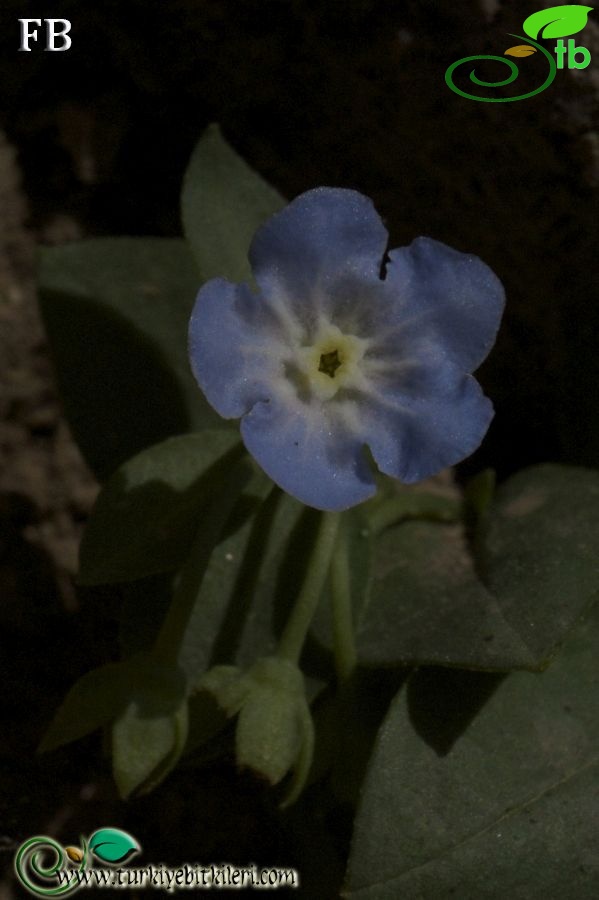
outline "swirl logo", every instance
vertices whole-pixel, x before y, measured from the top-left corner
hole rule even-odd
[[[131,835],[118,829],[104,828],[93,833],[88,840],[81,838],[81,848],[73,846],[64,847],[56,840],[45,835],[32,837],[23,843],[17,852],[14,865],[16,875],[21,884],[33,895],[47,897],[63,896],[75,892],[86,883],[82,875],[88,866],[92,857],[111,864],[121,863],[140,850],[139,845]]]
[[[40,896],[57,896],[71,893],[80,886],[74,872],[67,878],[59,881],[59,874],[67,870],[70,857],[66,849],[53,839],[46,836],[39,836],[31,838],[21,845],[15,859],[15,871],[19,880],[30,893]],[[79,869],[84,870],[86,862],[86,853],[84,849],[81,857]]]
[[[575,5],[565,5],[542,10],[531,15],[523,22],[523,29],[527,37],[511,34],[510,36],[526,42],[509,48],[505,51],[503,56],[491,55],[480,55],[464,57],[449,66],[445,74],[445,80],[449,88],[462,97],[482,102],[512,102],[529,98],[544,91],[554,80],[558,69],[562,69],[566,63],[568,68],[582,69],[590,64],[591,55],[586,47],[576,47],[574,40],[569,40],[566,45],[561,38],[577,33],[585,27],[591,7]],[[484,88],[499,88],[513,83],[519,75],[519,69],[512,59],[506,59],[507,56],[525,59],[539,52],[544,56],[548,64],[548,73],[540,86],[515,96],[500,97],[494,96],[480,96],[463,89],[454,82],[454,74],[459,67],[465,64],[488,60],[498,62],[509,68],[509,75],[504,79],[492,81],[484,80],[477,76],[475,68],[470,69],[469,76],[471,83]],[[554,48],[556,59],[549,50],[534,39],[539,38],[560,38]]]

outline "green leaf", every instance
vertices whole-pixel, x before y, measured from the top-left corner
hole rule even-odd
[[[112,730],[112,745],[113,773],[120,795],[125,798],[134,793],[146,793],[161,782],[177,763],[186,745],[188,729],[186,689],[187,681],[181,671],[165,666],[161,666],[149,657],[140,667],[138,679],[130,690],[128,706],[114,723]]]
[[[69,691],[42,740],[39,748],[40,752],[46,752],[76,740],[110,723],[119,713],[126,704],[130,669],[128,662],[109,663],[87,673],[78,680]]]
[[[439,900],[488,897],[565,898],[595,897],[597,884],[597,788],[599,769],[599,612],[597,608],[586,624],[577,629],[552,667],[543,674],[514,673],[502,679],[486,674],[425,670],[415,674],[397,697],[380,732],[366,778],[356,822],[344,896],[357,900],[395,900],[399,897]],[[465,723],[463,711],[469,704],[474,715]],[[471,703],[486,695],[485,705]],[[453,730],[451,742],[444,739]]]
[[[194,609],[190,617],[180,656],[180,663],[192,683],[215,661],[223,657],[229,660],[229,653],[233,653],[251,596],[244,594],[241,573],[246,557],[246,550],[254,522],[250,519],[240,528],[220,542],[213,550]],[[121,586],[126,589],[120,617],[122,649],[127,654],[151,647],[164,617],[171,591],[170,580],[154,578]],[[144,617],[141,623],[139,617],[140,602],[144,603]],[[251,567],[251,558],[246,565]]]
[[[314,709],[316,736],[315,758],[311,778],[312,782],[320,781],[328,771],[328,784],[337,798],[346,806],[356,807],[369,760],[377,734],[400,685],[409,674],[409,670],[389,669],[357,669],[350,679],[323,692],[316,702]]]
[[[206,430],[200,433],[171,438],[143,451],[124,464],[105,484],[95,504],[81,544],[79,582],[83,585],[123,582],[178,569],[187,557],[206,504],[220,485],[225,483],[232,463],[242,453],[237,434],[233,432]]]
[[[82,593],[91,595],[89,602],[99,601],[119,610],[119,647],[122,657],[128,657],[143,651],[151,651],[168,609],[177,580],[177,574],[167,573],[133,581],[88,589],[81,589]],[[143,617],[139,612],[143,607]]]
[[[305,576],[307,558],[312,549],[315,532],[320,513],[305,506],[287,494],[281,494],[279,498],[273,521],[263,539],[259,560],[253,558],[258,568],[252,573],[256,583],[250,597],[246,598],[245,613],[235,644],[235,663],[246,669],[260,657],[273,653]]]
[[[188,321],[200,281],[192,256],[183,240],[144,238],[102,238],[42,250],[39,279],[41,307],[54,358],[58,379],[68,419],[81,449],[92,468],[102,479],[135,453],[171,435],[207,427],[231,427],[209,407],[191,375],[186,349]]]
[[[89,840],[89,849],[93,851],[94,855],[101,860],[106,862],[115,863],[123,862],[134,853],[139,852],[141,849],[136,840],[126,832],[113,828],[103,828],[93,833]]]
[[[176,763],[186,743],[187,727],[186,679],[183,672],[157,663],[147,654],[139,654],[118,663],[110,664],[86,674],[70,690],[41,744],[40,751],[47,751],[80,738],[101,727],[113,724],[113,768],[118,788],[124,797],[135,791],[148,790],[160,781]]]
[[[304,574],[305,558],[314,534],[312,526],[316,513],[275,488],[251,518],[214,548],[185,635],[179,660],[193,688],[204,671],[219,663],[235,663],[246,669],[259,658],[273,652]],[[155,634],[150,628],[139,642],[139,603],[144,602],[144,620],[150,615],[156,631],[163,617],[168,583],[154,586],[152,578],[145,588],[142,583],[123,586],[135,588],[123,606],[121,624],[125,652],[135,651],[153,644]]]
[[[266,219],[286,205],[284,199],[254,171],[243,160],[224,139],[217,125],[212,125],[204,133],[193,153],[184,178],[182,194],[182,211],[184,234],[198,263],[203,279],[221,276],[236,282],[247,280],[252,276],[246,255],[255,231]]]
[[[252,525],[251,519],[234,533],[222,540],[213,550],[186,632],[180,656],[180,663],[191,681],[208,668],[212,661],[215,650],[228,622],[228,615]],[[152,645],[167,608],[170,592],[168,583],[164,582],[148,595],[144,595],[144,616],[155,626],[144,629],[144,634],[140,635],[139,612],[140,608],[139,589],[127,594],[121,612],[121,639],[124,652],[129,653]]]
[[[182,664],[194,679],[212,665],[233,662],[246,669],[260,657],[268,655],[273,651],[288,609],[281,611],[278,604],[290,601],[287,578],[291,569],[286,552],[291,533],[304,508],[299,502],[275,489],[254,517],[235,534],[215,548],[188,628],[181,657]],[[297,576],[293,589],[297,590]]]
[[[475,541],[477,555],[474,560],[461,527],[409,521],[383,533],[378,541],[370,603],[363,609],[356,608],[359,660],[366,665],[403,665],[429,663],[484,669],[543,669],[599,589],[599,562],[595,551],[599,541],[599,472],[571,467],[537,466],[516,474],[498,490],[495,502],[486,512],[483,536]]]
[[[498,602],[478,579],[461,525],[443,526],[425,522],[409,522],[385,532],[378,541],[375,569],[368,606],[355,612],[359,661],[365,665],[411,665],[431,663],[479,668],[510,668],[514,666],[533,666],[535,661],[518,635],[505,620]]]
[[[592,11],[593,7],[578,5],[562,5],[541,10],[531,15],[524,21],[523,26],[525,33],[534,39],[538,37],[547,38],[559,38],[575,34],[582,30],[587,24],[588,13]]]
[[[272,618],[277,567],[273,568],[272,557],[278,558],[280,543],[289,536],[288,511],[292,507],[295,518],[302,509],[300,504],[275,490],[242,526],[224,538],[213,550],[196,603],[190,617],[180,656],[180,662],[193,686],[210,666],[240,659],[247,665],[271,649],[274,641]],[[151,645],[164,615],[169,583],[155,584],[153,580],[125,585],[128,594],[121,613],[121,630],[124,652],[130,653]],[[144,601],[144,622],[149,617],[154,624],[140,639],[139,606]]]
[[[486,536],[486,559],[481,560],[481,568],[489,587],[499,601],[503,615],[520,636],[539,665],[545,664],[599,591],[599,558],[596,551],[599,538],[599,472],[589,469],[552,465],[542,465],[523,470],[508,480],[499,491]]]
[[[181,659],[187,671],[200,672],[209,665],[233,663],[246,670],[260,658],[273,654],[305,575],[306,560],[313,546],[316,526],[321,513],[306,506],[276,488],[252,520],[238,534],[238,543],[222,543],[215,551],[203,583],[199,601],[192,615]],[[309,680],[308,690],[312,696],[321,685]],[[309,668],[305,652],[303,659],[304,672]]]

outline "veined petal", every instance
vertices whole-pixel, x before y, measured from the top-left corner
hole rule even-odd
[[[255,278],[267,301],[272,304],[282,303],[290,306],[303,324],[310,328],[321,313],[326,311],[331,286],[341,277],[349,276],[366,281],[378,279],[387,243],[387,232],[370,199],[350,189],[318,188],[302,194],[258,229],[251,245],[249,256]]]
[[[191,317],[189,331],[190,358],[193,372],[209,402],[224,418],[238,418],[248,411],[258,400],[270,399],[273,387],[281,380],[288,336],[285,324],[272,315],[270,311],[246,285],[234,285],[222,279],[213,279],[205,284],[199,293]]]
[[[363,443],[349,431],[345,432],[330,421],[320,404],[313,408],[286,403],[276,399],[270,402],[258,402],[241,421],[241,433],[246,447],[270,477],[283,489],[308,505],[323,510],[334,511],[346,509],[371,497],[375,492],[375,483],[363,452]]]
[[[486,357],[495,340],[504,306],[505,296],[501,283],[491,270],[477,257],[462,253],[430,238],[418,238],[408,247],[391,251],[384,284],[391,303],[397,304],[398,309],[391,319],[396,322],[398,311],[401,318],[398,325],[391,325],[382,336],[386,345],[399,341],[409,345],[424,335],[428,341],[437,344],[443,354],[466,372],[473,372]]]

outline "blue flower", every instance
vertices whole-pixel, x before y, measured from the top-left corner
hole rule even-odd
[[[377,488],[367,447],[379,470],[406,483],[414,483],[464,459],[478,447],[491,421],[494,409],[470,373],[480,365],[494,343],[504,304],[501,282],[482,261],[428,238],[417,238],[410,246],[390,251],[386,262],[387,231],[369,199],[352,190],[321,188],[305,192],[257,230],[248,253],[258,290],[218,278],[205,283],[198,296],[190,323],[190,356],[195,377],[211,405],[225,418],[241,418],[241,435],[248,450],[276,484],[308,505],[325,510],[344,510],[372,496]]]

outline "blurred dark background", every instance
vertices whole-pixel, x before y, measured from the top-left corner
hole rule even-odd
[[[78,614],[72,583],[78,536],[97,488],[68,436],[35,303],[34,266],[35,245],[106,234],[180,235],[178,202],[182,173],[195,142],[208,122],[218,121],[233,146],[288,198],[315,185],[352,186],[372,196],[397,246],[424,233],[482,257],[504,281],[509,301],[497,347],[479,374],[496,407],[496,418],[482,449],[463,467],[463,475],[491,465],[502,477],[527,464],[548,460],[595,466],[599,464],[597,197],[599,182],[599,26],[591,20],[578,40],[594,54],[589,69],[560,72],[549,89],[534,98],[515,103],[476,103],[449,92],[443,77],[448,65],[464,55],[502,52],[514,43],[529,10],[513,0],[471,0],[461,3],[288,0],[180,0],[85,3],[69,0],[35,3],[4,0],[0,22],[0,452],[0,576],[5,634],[13,637],[5,666],[13,733],[3,738],[9,774],[2,810],[7,852],[62,809],[70,830],[118,823],[107,776],[98,788],[97,771],[103,767],[95,740],[47,761],[32,761],[32,752],[60,696],[79,673],[110,655],[111,630],[98,619],[76,621],[81,633],[68,633],[65,616]],[[261,829],[267,848],[278,834],[274,810],[255,812],[269,803],[255,787],[241,782],[227,815],[212,808],[206,822],[247,835]],[[161,802],[179,858],[193,857],[194,812],[173,812],[173,792],[187,790],[185,775],[178,775],[137,811],[153,823]],[[65,53],[19,52],[18,17],[64,17],[71,21],[72,48]],[[106,822],[75,812],[87,782],[109,807]],[[544,78],[543,59],[522,60],[523,77],[538,85]],[[220,769],[207,780],[208,787],[224,776]],[[57,649],[49,662],[48,641]]]

